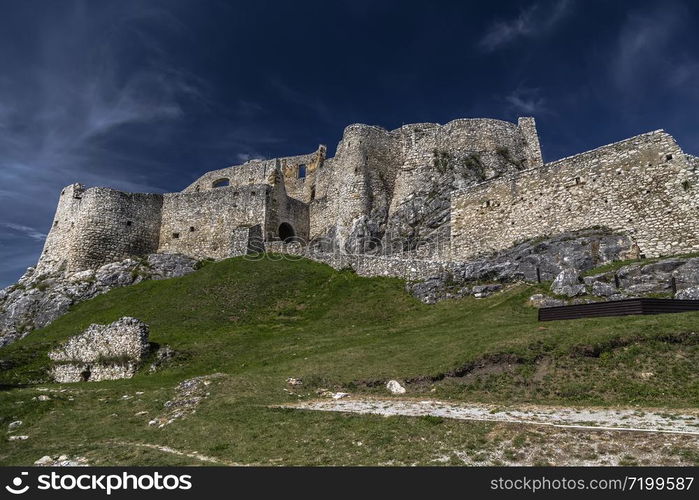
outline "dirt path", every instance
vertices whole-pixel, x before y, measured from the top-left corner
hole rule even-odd
[[[539,425],[576,429],[585,429],[658,433],[666,433],[699,436],[699,410],[619,409],[550,407],[539,406],[507,407],[491,405],[446,402],[431,400],[366,399],[349,399],[312,401],[288,405],[284,407],[305,410],[398,416],[432,416],[452,419]]]
[[[110,441],[109,443],[113,445],[120,445],[130,447],[138,447],[156,450],[161,452],[194,459],[201,461],[219,465],[238,466],[244,465],[223,460],[203,455],[195,451],[182,451],[166,446],[152,444],[148,443],[117,441]]]

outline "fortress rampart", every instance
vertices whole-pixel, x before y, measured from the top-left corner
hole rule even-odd
[[[311,243],[303,253],[328,262],[362,267],[362,272],[415,277],[457,262],[504,249],[524,240],[602,225],[632,238],[642,254],[653,256],[699,251],[699,224],[696,216],[699,205],[699,158],[685,154],[670,135],[662,131],[648,133],[544,165],[534,119],[524,117],[516,123],[487,119],[458,119],[446,124],[424,123],[406,125],[391,131],[375,126],[357,124],[346,127],[334,157],[327,159],[325,145],[307,154],[246,163],[205,173],[181,192],[162,194],[128,194],[105,188],[85,188],[76,183],[64,189],[37,269],[76,271],[154,252],[179,253],[196,258],[224,258],[265,248],[286,251],[286,242],[298,239]],[[326,255],[329,250],[362,257],[345,259]]]
[[[75,271],[92,268],[111,262],[134,256],[157,252],[161,219],[162,195],[125,193],[107,188],[98,187],[86,189],[78,184],[73,184],[62,191],[50,233],[47,238],[40,262],[42,268],[48,270],[64,269],[68,271]]]
[[[696,159],[684,154],[672,137],[663,131],[655,131],[509,176],[498,178],[456,193],[452,196],[452,258],[464,259],[506,248],[521,240],[596,226],[602,226],[633,236],[642,254],[649,257],[699,251],[699,221],[697,217],[699,180]]]

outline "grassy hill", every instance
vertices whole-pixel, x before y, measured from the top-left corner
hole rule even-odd
[[[382,384],[392,378],[408,381],[408,396],[487,402],[622,406],[699,407],[698,338],[699,313],[628,317],[537,323],[535,310],[526,301],[539,287],[519,284],[487,299],[467,298],[426,306],[407,294],[400,279],[364,278],[309,261],[247,260],[238,258],[209,264],[189,276],[118,289],[79,305],[55,323],[0,351],[0,358],[12,367],[0,372],[0,425],[22,419],[22,433],[30,436],[26,441],[0,441],[0,464],[27,464],[46,454],[84,455],[94,464],[166,464],[199,463],[196,459],[155,450],[151,445],[196,451],[226,463],[309,464],[431,463],[436,443],[449,442],[466,449],[481,449],[493,442],[494,424],[437,421],[433,419],[325,414],[268,408],[272,405],[313,397],[320,388],[388,395]],[[49,349],[93,323],[109,323],[123,316],[133,316],[151,325],[151,342],[170,345],[178,354],[171,363],[153,374],[145,367],[131,380],[94,383],[51,385],[46,375]],[[188,378],[214,374],[204,399],[194,413],[160,429],[147,422],[163,412],[163,403],[173,398],[177,384]],[[304,380],[300,388],[286,385],[287,376]],[[35,399],[42,394],[51,396],[47,402]]]

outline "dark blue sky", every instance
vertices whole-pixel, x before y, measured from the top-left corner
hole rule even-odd
[[[133,191],[163,192],[180,190],[204,172],[250,159],[308,153],[324,142],[332,153],[346,125],[357,121],[392,128],[417,121],[444,122],[461,117],[489,117],[513,120],[522,115],[535,115],[546,162],[660,127],[674,135],[687,152],[699,154],[699,1],[647,1],[619,2],[580,0],[390,2],[386,1],[145,1],[0,0],[0,287],[16,280],[26,267],[36,262],[52,218],[60,188],[75,181]]]

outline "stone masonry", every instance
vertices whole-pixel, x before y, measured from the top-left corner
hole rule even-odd
[[[53,363],[51,370],[52,377],[58,382],[96,381],[129,378],[134,375],[143,356],[147,355],[149,329],[147,325],[134,318],[124,317],[108,325],[91,325],[81,334],[71,337],[63,345],[49,353],[49,357]]]
[[[520,241],[534,237],[543,237],[577,229],[600,226],[629,235],[636,241],[642,256],[653,257],[699,251],[699,175],[696,158],[684,154],[672,137],[663,131],[655,131],[533,169],[485,182],[452,195],[452,257],[463,259],[507,248]]]
[[[699,172],[699,159],[684,153],[671,136],[662,131],[652,132],[544,165],[534,118],[520,118],[517,123],[488,119],[458,119],[444,125],[428,123],[406,125],[390,131],[374,126],[357,124],[346,127],[334,157],[328,158],[325,145],[308,154],[268,160],[258,160],[206,173],[181,192],[164,194],[128,194],[106,188],[86,188],[77,183],[64,188],[36,273],[73,272],[98,268],[106,263],[155,253],[180,254],[196,259],[219,259],[264,250],[287,251],[289,241],[307,247],[301,253],[336,266],[375,267],[372,263],[380,262],[381,274],[421,277],[449,265],[503,250],[528,239],[599,227],[630,237],[641,255],[656,256],[699,251]]]

